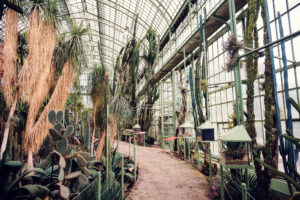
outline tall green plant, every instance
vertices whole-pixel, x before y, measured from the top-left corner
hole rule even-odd
[[[132,108],[136,108],[137,102],[136,90],[137,78],[139,62],[140,57],[139,56],[140,42],[137,41],[136,36],[136,32],[137,26],[138,16],[136,16],[133,35],[132,39],[126,45],[124,52],[122,55],[122,61],[120,69],[119,79],[118,83],[120,86],[120,90],[121,94],[130,104]],[[135,112],[134,115],[135,117]]]
[[[153,115],[152,109],[154,104],[158,99],[159,98],[159,94],[158,85],[151,86],[149,83],[150,81],[154,76],[154,68],[155,62],[158,56],[159,44],[159,38],[156,31],[154,29],[150,28],[147,32],[145,38],[147,39],[149,48],[148,46],[147,53],[145,50],[142,57],[145,61],[146,65],[143,72],[143,76],[145,77],[146,82],[145,84],[146,86],[145,101],[141,109],[141,119],[140,121],[142,130],[147,131],[148,131],[151,126]]]
[[[89,84],[91,87],[90,94],[92,99],[93,105],[93,128],[91,138],[90,150],[91,154],[93,154],[94,146],[94,142],[96,127],[98,127],[102,130],[106,128],[106,119],[105,110],[107,102],[106,97],[107,93],[106,93],[108,85],[108,73],[105,68],[104,66],[99,66],[95,65],[93,70],[89,76]]]

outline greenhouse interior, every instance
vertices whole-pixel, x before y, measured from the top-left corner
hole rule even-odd
[[[89,199],[108,200],[300,200],[300,53],[300,0],[295,0],[1,0],[0,13],[0,200],[52,200],[56,199],[85,200]]]

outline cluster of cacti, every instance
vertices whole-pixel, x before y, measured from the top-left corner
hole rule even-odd
[[[74,127],[71,125],[69,125],[65,128],[63,124],[63,118],[64,114],[63,111],[58,111],[57,113],[52,109],[48,114],[48,118],[50,122],[54,127],[49,129],[50,134],[56,150],[53,150],[44,161],[41,162],[40,166],[43,170],[55,166],[56,170],[51,170],[51,174],[56,174],[57,183],[55,189],[51,192],[53,199],[59,196],[65,199],[69,198],[70,193],[76,193],[82,190],[89,182],[89,178],[95,177],[99,169],[93,166],[90,162],[96,160],[95,156],[90,156],[89,152],[78,151],[76,152],[73,144],[79,145],[79,141],[74,136]],[[75,168],[79,171],[74,171]]]

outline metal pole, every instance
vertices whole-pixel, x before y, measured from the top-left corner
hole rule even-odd
[[[137,166],[136,151],[136,135],[134,135],[134,182],[136,182],[136,176]]]
[[[124,198],[124,157],[122,154],[121,165],[121,199],[123,200]]]
[[[160,137],[161,144],[161,148],[165,149],[164,133],[164,115],[163,110],[164,112],[163,107],[163,82],[161,82],[160,92],[161,100],[161,139]]]
[[[185,138],[187,139],[187,143],[188,155],[188,161],[190,161],[190,153],[189,142],[189,138]]]
[[[241,183],[242,193],[242,200],[247,200],[247,188],[245,183]]]
[[[286,41],[291,39],[295,37],[300,35],[300,30],[297,31],[287,36],[281,38],[277,40],[264,45],[258,48],[248,52],[242,55],[238,56],[238,59],[240,59],[249,55],[256,52],[266,48],[274,45],[283,41]]]
[[[291,109],[291,105],[288,99],[289,99],[289,91],[288,78],[287,63],[285,49],[285,45],[284,41],[281,41],[281,49],[283,61],[284,71],[284,84],[285,96],[285,100],[287,111],[287,122],[288,128],[292,133],[293,131],[293,127]],[[296,159],[296,154],[297,150],[295,150],[294,145],[289,141],[287,141],[289,152],[289,156],[288,158],[289,162],[294,168],[297,172],[297,167],[295,157]],[[283,38],[284,36],[284,34],[282,25],[281,16],[279,12],[278,11],[278,15],[279,27],[280,37]],[[290,170],[289,174],[292,178],[292,173]],[[297,178],[295,177],[294,177],[295,179]]]
[[[211,154],[211,144],[209,141],[208,145],[209,143],[209,149],[208,147],[209,155],[209,181],[211,187],[213,181],[212,180],[212,169]]]
[[[106,179],[106,183],[108,183],[109,179],[109,159],[110,161],[109,157],[110,141],[109,128],[109,118],[108,120],[109,112],[109,105],[107,102],[106,109],[106,115],[107,113],[106,122],[106,176],[105,174]]]
[[[87,120],[87,149],[89,149],[90,145],[90,117],[88,113]]]
[[[223,167],[224,166],[220,165],[220,174],[221,178],[220,176],[221,179],[220,180],[221,194],[221,200],[224,200],[224,178],[223,171]]]
[[[131,156],[131,136],[129,136],[129,159]]]
[[[118,130],[117,137],[117,152],[119,149],[119,144],[120,134]]]
[[[284,146],[283,137],[281,136],[282,134],[282,129],[280,117],[280,113],[278,100],[277,87],[276,75],[275,68],[274,58],[273,45],[269,45],[272,68],[273,86],[274,97],[275,103],[276,116],[279,134],[279,139],[280,143],[279,147],[279,151],[282,157],[284,170],[287,175],[288,171],[286,163],[286,158],[284,154],[283,155]],[[269,42],[272,43],[272,36],[270,24],[269,13],[268,3],[267,0],[265,0],[265,4],[266,16],[267,26]],[[290,183],[288,181],[288,187],[291,194],[292,194],[292,190],[293,191]]]
[[[184,141],[184,160],[186,160],[186,139],[184,138],[183,137]]]
[[[101,171],[99,171],[97,175],[97,200],[101,200]]]
[[[198,141],[196,141],[197,145],[198,161],[198,169],[200,170],[201,165],[200,164],[200,150],[199,146]]]
[[[175,71],[172,71],[172,100],[173,98],[172,110],[173,126],[173,133],[175,137],[176,133],[176,112],[175,108],[176,104],[176,99],[175,88],[176,90],[175,83],[176,85],[175,78]],[[172,153],[173,149],[173,140],[171,140],[170,143],[170,153]]]
[[[235,68],[235,84],[237,84],[237,80],[239,85],[235,85],[236,99],[236,104],[237,112],[240,118],[237,118],[237,123],[238,125],[243,124],[244,126],[244,118],[243,103],[242,88],[241,83],[242,85],[241,78],[240,65],[240,61],[238,58],[237,65]],[[237,38],[236,20],[235,5],[235,1],[233,0],[229,0],[229,7],[231,26],[231,31],[235,38]],[[246,186],[246,191],[249,186],[248,170],[246,170]],[[248,199],[248,195],[247,194],[246,199]]]
[[[236,66],[234,69],[234,74],[235,90],[235,96],[236,108],[237,116],[237,120],[238,126],[240,123],[240,109],[238,97],[238,85],[237,81],[238,77],[237,68]],[[229,7],[230,19],[230,26],[232,34],[234,34],[236,38],[236,28],[235,14],[235,10],[233,10],[232,5],[232,0],[228,0]],[[234,17],[233,15],[234,12]]]

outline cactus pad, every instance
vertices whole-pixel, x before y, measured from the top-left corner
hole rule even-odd
[[[77,172],[73,172],[66,176],[65,175],[65,179],[72,179],[77,178],[81,175],[83,174],[79,171],[75,171]]]
[[[91,156],[88,152],[79,152],[79,153],[87,162],[95,160],[97,158],[95,156]]]
[[[62,112],[61,110],[57,112],[57,121],[62,123],[63,119],[63,114],[64,116],[63,110]]]
[[[68,199],[70,194],[69,189],[65,186],[61,184],[59,185],[60,189],[60,196],[65,199]]]
[[[92,175],[90,171],[87,167],[83,167],[82,170],[83,170],[83,174],[87,177],[91,176]]]
[[[54,127],[55,130],[59,133],[60,133],[63,127],[63,126],[59,121]]]
[[[68,137],[69,136],[73,133],[74,129],[75,128],[71,125],[69,125],[66,129],[64,135],[64,137]]]
[[[79,154],[77,154],[77,163],[80,168],[86,167],[87,163],[87,162],[84,157]]]
[[[61,168],[65,168],[66,166],[66,162],[64,158],[65,157],[60,156],[59,163],[59,165]]]
[[[88,184],[88,179],[85,175],[81,174],[80,174],[78,178],[78,180],[80,184],[80,185],[84,185]]]
[[[64,178],[64,172],[63,168],[61,168],[59,169],[58,180],[61,182]]]
[[[54,125],[56,124],[56,114],[54,110],[50,110],[48,114],[48,118],[51,124]]]
[[[64,154],[67,152],[69,146],[69,142],[68,142],[67,138],[64,137],[64,138],[58,141],[57,141],[56,145],[57,147],[57,151],[61,154],[63,155]]]
[[[59,140],[63,138],[58,132],[56,129],[50,128],[49,131],[50,135],[51,135],[54,142],[57,142],[55,141]]]

